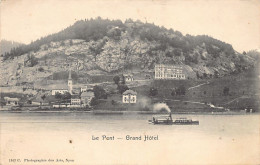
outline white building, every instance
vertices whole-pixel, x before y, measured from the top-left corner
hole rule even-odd
[[[87,90],[87,86],[83,87],[80,88],[81,93],[88,91]]]
[[[136,103],[137,101],[137,93],[135,91],[131,90],[126,90],[122,95],[122,102],[125,103]]]
[[[18,106],[18,103],[20,99],[18,98],[16,98],[4,97],[4,101],[5,100],[7,106]]]
[[[64,94],[69,91],[67,90],[69,89],[54,89],[51,91],[53,96],[54,95],[57,93]]]
[[[155,79],[183,79],[187,78],[185,76],[185,74],[183,74],[183,70],[181,66],[166,65],[162,64],[159,64],[155,65]]]
[[[79,96],[77,95],[72,95],[70,107],[81,107],[81,100]]]
[[[134,81],[133,75],[131,74],[124,74],[123,77],[124,75],[125,82],[129,82]]]
[[[87,106],[89,106],[91,101],[94,97],[94,93],[92,92],[83,92],[81,95],[81,100],[83,104],[83,106],[89,105]]]

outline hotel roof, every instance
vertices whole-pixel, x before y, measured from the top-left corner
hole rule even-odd
[[[124,95],[128,95],[129,94],[133,95],[137,95],[137,92],[136,92],[132,90],[127,90],[122,94]]]

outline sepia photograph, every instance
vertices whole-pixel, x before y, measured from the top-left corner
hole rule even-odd
[[[194,164],[260,164],[260,16],[260,0],[254,0],[101,0],[1,0],[0,6],[0,165],[153,165]]]

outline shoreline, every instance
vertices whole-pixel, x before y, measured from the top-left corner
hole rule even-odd
[[[168,114],[166,113],[161,112],[145,111],[131,111],[123,110],[121,111],[105,110],[66,110],[0,110],[0,114],[1,112],[6,113],[87,113],[95,115],[125,115],[129,114],[146,115],[153,115]],[[170,112],[173,114],[177,114],[196,115],[238,115],[255,114],[259,114],[259,112],[249,113],[237,111],[227,111],[225,112]]]

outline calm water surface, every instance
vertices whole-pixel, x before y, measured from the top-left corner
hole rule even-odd
[[[224,164],[251,163],[256,164],[260,163],[259,157],[260,153],[259,133],[260,119],[258,114],[242,115],[178,115],[174,114],[172,118],[186,117],[201,121],[199,125],[156,125],[148,124],[148,119],[151,119],[151,115],[130,114],[116,115],[96,115],[89,113],[29,113],[8,113],[0,112],[1,132],[1,164],[11,164],[8,159],[21,159],[21,164],[35,164],[35,162],[23,162],[24,159],[60,159],[64,160],[69,159],[75,162],[64,162],[63,164],[188,164]],[[144,141],[144,135],[158,136],[160,140],[148,141]],[[128,135],[135,137],[142,137],[142,141],[136,140],[129,141],[124,138]],[[110,138],[114,136],[114,140],[107,141],[102,139],[103,134]],[[61,162],[44,162],[39,164],[62,164]],[[101,138],[99,140],[92,140],[92,136]]]

